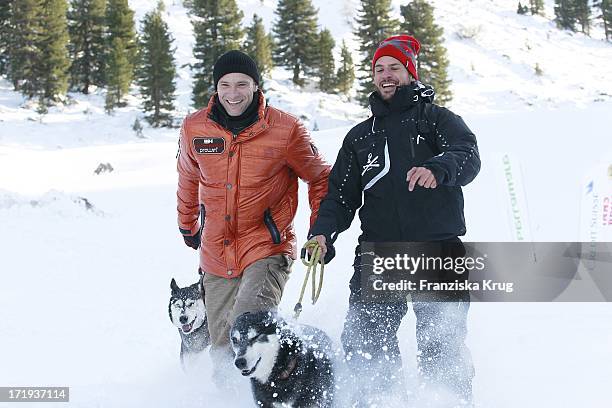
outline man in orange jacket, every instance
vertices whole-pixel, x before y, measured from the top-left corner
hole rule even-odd
[[[308,183],[312,225],[317,216],[320,200],[325,196],[330,167],[318,152],[303,124],[294,116],[266,105],[264,94],[258,89],[259,75],[255,62],[247,55],[239,51],[229,51],[217,60],[213,73],[216,90],[207,107],[190,115],[184,120],[180,134],[178,165],[178,225],[186,244],[195,249],[200,249],[200,269],[204,274],[203,283],[212,347],[211,351],[216,371],[228,364],[233,356],[229,344],[229,329],[235,318],[243,312],[275,309],[280,302],[293,260],[297,258],[296,240],[293,223],[298,203],[298,177]]]

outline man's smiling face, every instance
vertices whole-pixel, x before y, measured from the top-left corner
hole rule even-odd
[[[257,86],[251,77],[242,73],[230,73],[223,76],[219,81],[217,87],[218,95],[220,102],[230,116],[239,116],[245,111],[252,102]]]
[[[396,91],[397,87],[410,84],[412,80],[412,78],[407,69],[399,60],[389,56],[382,56],[376,61],[374,69],[374,84],[376,87],[383,100],[387,101],[392,98]]]

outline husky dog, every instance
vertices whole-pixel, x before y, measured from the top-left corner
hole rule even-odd
[[[184,288],[177,286],[174,277],[171,281],[171,295],[168,309],[171,322],[178,328],[181,339],[181,344],[180,357],[183,368],[186,371],[191,368],[191,364],[195,359],[206,347],[210,345],[210,340],[204,303],[203,288],[199,282]]]
[[[291,327],[273,312],[262,311],[253,313],[244,313],[236,319],[230,331],[232,347],[235,353],[235,365],[241,372],[243,376],[250,378],[252,390],[256,405],[263,408],[287,407],[304,408],[327,408],[332,406],[334,394],[334,376],[331,357],[333,350],[331,341],[325,333],[318,329],[308,326]]]

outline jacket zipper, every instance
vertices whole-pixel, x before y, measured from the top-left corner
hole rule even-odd
[[[269,208],[264,212],[264,222],[266,226],[270,233],[272,240],[274,244],[280,244],[281,242],[280,232],[279,232],[277,227],[271,215],[271,212]]]
[[[202,234],[202,230],[203,232],[206,216],[206,212],[204,204],[200,204],[200,231],[199,229],[200,234]]]

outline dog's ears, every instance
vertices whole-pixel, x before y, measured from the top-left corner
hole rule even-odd
[[[172,293],[174,293],[178,292],[180,288],[178,286],[174,278],[172,278],[170,285]]]
[[[203,293],[203,289],[201,284],[199,281],[195,283],[191,285],[190,284],[190,289],[197,291],[201,296]]]

